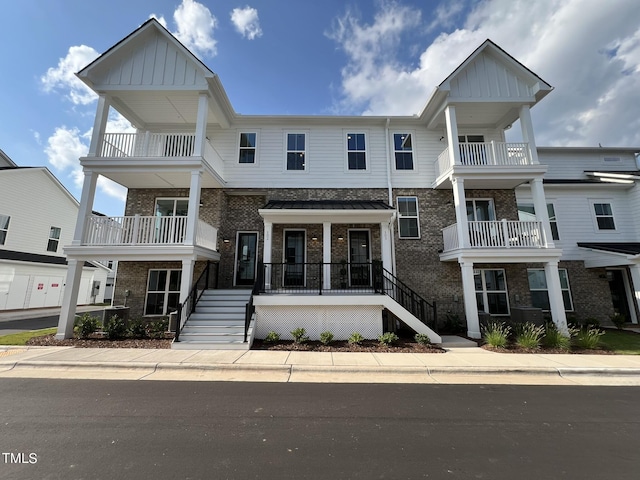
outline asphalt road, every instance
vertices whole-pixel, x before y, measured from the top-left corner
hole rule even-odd
[[[0,479],[250,479],[444,478],[449,479],[637,479],[640,462],[637,443],[640,438],[639,388],[619,387],[568,387],[288,384],[1,379],[0,384]]]

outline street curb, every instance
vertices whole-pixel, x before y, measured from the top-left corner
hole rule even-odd
[[[582,375],[605,376],[640,376],[640,368],[635,368],[613,367],[609,368],[595,367],[558,367],[557,369],[561,376]]]
[[[156,364],[156,371],[183,370],[235,371],[241,371],[243,370],[253,372],[259,371],[262,372],[290,372],[291,368],[291,365],[271,365],[249,364],[213,364],[191,363],[173,363],[165,362]]]
[[[402,374],[429,375],[427,367],[414,367],[408,366],[402,367],[388,366],[390,367],[378,366],[361,366],[329,365],[325,366],[307,365],[291,365],[291,369],[292,373],[340,373],[363,374]]]

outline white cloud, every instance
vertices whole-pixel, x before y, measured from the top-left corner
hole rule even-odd
[[[56,90],[64,90],[67,98],[77,105],[86,105],[91,103],[97,98],[96,94],[75,76],[75,74],[94,60],[99,56],[98,52],[91,47],[82,45],[70,47],[67,54],[64,58],[59,59],[57,67],[51,67],[47,71],[40,79],[43,88],[47,93]]]
[[[613,9],[610,3],[585,0],[556,0],[536,3],[533,9],[529,0],[486,0],[466,14],[463,25],[448,33],[441,33],[421,54],[417,65],[398,64],[394,56],[402,46],[396,40],[405,32],[425,27],[410,20],[420,13],[394,3],[383,3],[371,26],[364,24],[350,11],[337,20],[330,35],[349,56],[349,66],[342,70],[343,107],[366,114],[411,114],[419,112],[431,91],[478,46],[488,37],[556,88],[533,112],[538,145],[640,145],[640,121],[637,114],[640,109],[640,21],[636,0],[618,0]],[[446,29],[452,16],[461,16],[454,5],[445,10],[436,10],[437,25],[433,23],[426,28]]]
[[[212,35],[217,25],[217,20],[206,6],[193,0],[182,0],[182,2],[177,8],[174,13],[174,20],[178,29],[174,34],[186,47],[195,53],[207,56],[215,56],[217,52],[216,45],[216,41]],[[167,25],[165,20],[163,25]]]
[[[238,32],[246,38],[252,40],[258,37],[262,36],[262,30],[259,23],[258,11],[254,8],[247,6],[243,8],[235,8],[231,13],[231,20]]]

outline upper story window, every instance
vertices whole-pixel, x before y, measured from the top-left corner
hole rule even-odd
[[[257,133],[240,133],[239,154],[239,163],[244,164],[254,164],[256,160],[257,138]]]
[[[365,133],[347,133],[347,150],[348,170],[367,170],[366,159],[366,154]]]
[[[52,226],[50,229],[50,233],[48,242],[47,247],[47,251],[52,252],[56,252],[58,248],[59,241],[61,232],[61,228]]]
[[[493,200],[489,199],[470,199],[466,201],[467,221],[492,221],[496,219]]]
[[[612,208],[610,203],[598,203],[594,202],[593,205],[596,220],[597,224],[599,230],[615,230],[615,225]]]
[[[168,216],[172,217],[175,216],[188,216],[188,198],[156,198],[155,216],[161,217]]]
[[[412,134],[408,133],[395,133],[393,136],[394,143],[395,165],[397,170],[413,170],[414,168],[412,140]]]
[[[419,226],[418,201],[416,197],[397,197],[397,204],[398,213],[399,235],[400,238],[420,238]]]
[[[306,135],[303,133],[287,133],[287,155],[286,160],[287,164],[286,168],[290,171],[302,171],[306,170]]]
[[[537,221],[535,213],[535,209],[533,204],[517,204],[519,221]],[[553,240],[559,240],[559,234],[557,220],[553,203],[548,203],[547,208]]]
[[[6,215],[0,214],[0,245],[4,245],[5,243],[9,225],[10,220],[10,216]]]

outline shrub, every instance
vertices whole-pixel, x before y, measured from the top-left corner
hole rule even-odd
[[[265,337],[264,341],[267,343],[275,343],[279,341],[280,341],[280,336],[277,332],[273,331],[269,331]]]
[[[547,323],[545,327],[545,335],[542,341],[543,345],[549,348],[556,348],[566,350],[570,349],[571,341],[570,336],[566,336],[559,331],[556,326],[552,323]]]
[[[537,326],[529,321],[521,324],[517,325],[516,330],[515,342],[519,347],[530,349],[535,349],[539,348],[541,340],[545,331],[543,326]]]
[[[615,312],[617,313],[613,314],[610,318],[612,322],[616,327],[617,329],[621,329],[623,328],[625,323],[626,323],[626,316],[623,314]]]
[[[392,332],[386,332],[379,336],[378,337],[379,342],[385,345],[391,345],[398,341],[399,339],[398,335]]]
[[[431,344],[431,340],[427,334],[420,333],[416,333],[414,337],[415,341],[419,344],[423,345],[427,345]]]
[[[329,331],[325,331],[320,334],[320,340],[322,344],[327,345],[331,343],[333,341],[334,337],[333,333]]]
[[[353,332],[350,336],[347,343],[352,344],[358,345],[360,344],[364,341],[364,337],[358,332]]]
[[[168,329],[169,324],[169,320],[167,318],[163,318],[150,322],[148,325],[148,333],[150,338],[155,339],[159,339],[164,338],[165,333]]]
[[[585,319],[583,323],[583,327],[590,328],[599,328],[600,326],[600,322],[597,318],[591,317],[589,317]]]
[[[295,329],[290,332],[293,337],[295,343],[306,343],[309,339],[309,338],[306,334],[306,330],[303,328],[298,328],[296,329]]]
[[[507,346],[509,334],[510,334],[511,330],[509,326],[501,322],[495,321],[491,321],[484,329],[484,333],[483,337],[486,343],[490,345],[490,346],[503,348]]]
[[[598,347],[600,342],[600,337],[604,335],[604,331],[594,327],[585,327],[579,330],[574,340],[577,347],[584,349],[594,349]]]
[[[129,322],[129,325],[127,331],[128,336],[135,338],[145,338],[147,334],[147,322],[140,318],[138,318]]]
[[[97,331],[99,326],[99,320],[97,317],[93,316],[88,313],[84,313],[75,320],[74,329],[80,338],[86,338]]]
[[[103,327],[103,331],[106,335],[108,339],[117,339],[121,338],[125,336],[127,332],[127,327],[125,321],[121,318],[116,315],[114,315],[104,323]]]

